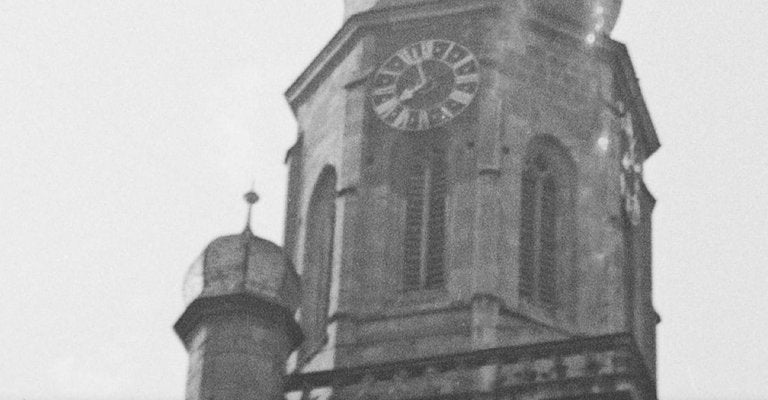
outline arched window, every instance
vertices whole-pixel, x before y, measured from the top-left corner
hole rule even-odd
[[[334,235],[336,215],[336,173],[332,167],[326,167],[321,174],[316,184],[310,200],[307,216],[302,282],[303,298],[301,318],[301,325],[306,336],[304,345],[305,353],[312,353],[318,350],[326,341],[326,326],[328,315],[334,244]]]
[[[572,187],[575,168],[566,151],[553,137],[536,137],[529,146],[522,174],[520,244],[520,270],[519,291],[521,297],[531,303],[536,304],[548,309],[554,309],[559,305],[558,292],[558,276],[565,253],[567,258],[569,243],[564,243],[568,236],[562,234],[567,216],[572,212]]]
[[[405,192],[406,202],[406,223],[404,237],[404,286],[405,290],[433,289],[442,287],[444,283],[445,219],[447,182],[446,175],[446,166],[444,150],[438,146],[423,144],[408,161]]]

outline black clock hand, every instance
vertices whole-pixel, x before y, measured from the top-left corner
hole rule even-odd
[[[437,76],[427,76],[428,83],[419,90],[413,95],[425,96],[433,92],[440,87],[439,81],[440,82],[446,81],[447,73],[442,73]]]
[[[419,61],[416,65],[419,78],[419,82],[414,86],[405,88],[399,97],[400,101],[406,101],[414,97],[415,94],[425,86],[428,82],[422,65],[423,61]]]

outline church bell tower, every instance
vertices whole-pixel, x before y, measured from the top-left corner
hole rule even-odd
[[[299,399],[656,399],[655,325],[659,322],[651,297],[651,213],[655,201],[642,181],[642,163],[660,147],[625,46],[610,38],[622,0],[346,0],[345,24],[285,94],[299,122],[298,140],[288,153],[290,172],[284,249],[301,277],[299,324],[305,336],[286,379],[285,395]]]

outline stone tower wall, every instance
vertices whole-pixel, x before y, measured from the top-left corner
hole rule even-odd
[[[189,361],[186,400],[239,400],[244,399],[273,400],[282,399],[284,363],[291,347],[283,329],[276,324],[247,313],[233,313],[227,315],[209,316],[188,339]]]
[[[649,275],[631,274],[619,181],[622,150],[619,145],[621,133],[615,103],[630,104],[632,95],[620,81],[617,48],[610,43],[589,45],[583,38],[559,31],[549,20],[536,20],[517,2],[448,2],[435,2],[350,31],[336,51],[294,104],[301,131],[301,179],[292,180],[292,193],[301,193],[300,219],[304,219],[312,187],[323,168],[330,164],[339,172],[335,277],[333,355],[328,362],[337,367],[410,359],[482,348],[561,340],[577,335],[598,336],[632,330],[635,315],[649,315],[650,301]],[[447,141],[450,188],[447,197],[448,234],[445,290],[404,293],[402,286],[404,200],[398,188],[402,155],[418,133],[400,133],[378,122],[367,100],[368,79],[381,62],[402,46],[425,38],[444,38],[462,43],[477,55],[482,65],[482,88],[474,102],[458,119],[435,131]],[[542,138],[554,141],[566,151],[573,165],[573,209],[559,219],[564,245],[559,254],[558,307],[553,313],[519,299],[520,188],[523,164],[529,144]],[[303,222],[297,220],[289,230],[295,233],[294,263],[301,265],[303,257]],[[647,318],[635,329],[647,338],[651,329]],[[639,259],[648,259],[648,247],[638,250]]]

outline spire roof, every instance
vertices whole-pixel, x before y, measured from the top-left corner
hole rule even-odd
[[[258,202],[260,198],[258,194],[252,189],[244,195],[244,199],[248,204],[247,216],[245,228],[245,232],[251,232],[252,234],[251,227],[251,219],[252,211],[254,204]]]
[[[297,309],[300,293],[299,279],[292,264],[279,246],[265,239],[256,236],[252,233],[250,221],[253,205],[259,200],[259,196],[252,190],[243,196],[248,206],[247,220],[244,231],[239,234],[227,235],[214,239],[206,248],[202,255],[193,263],[185,279],[184,290],[185,303],[189,303],[199,298],[227,296],[237,294],[253,295],[275,305],[283,307],[292,313]]]

